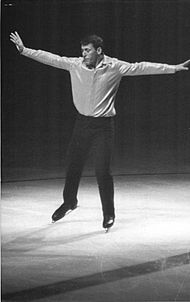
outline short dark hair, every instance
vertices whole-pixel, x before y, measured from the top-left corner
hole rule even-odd
[[[96,50],[99,47],[101,47],[103,52],[104,48],[104,44],[103,39],[99,36],[95,35],[97,34],[93,34],[91,35],[85,36],[81,41],[80,43],[82,47],[83,44],[83,46],[88,44],[92,44]]]

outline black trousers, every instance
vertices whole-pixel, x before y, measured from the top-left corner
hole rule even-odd
[[[114,192],[113,179],[110,172],[110,166],[112,155],[114,139],[114,117],[88,117],[78,114],[75,125],[67,155],[67,168],[65,185],[63,193],[64,203],[71,205],[77,203],[77,194],[82,171],[90,149],[93,151],[95,167],[95,173],[98,185],[102,205],[103,215],[110,215],[115,216],[114,207]]]

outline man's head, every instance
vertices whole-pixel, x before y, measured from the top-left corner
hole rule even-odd
[[[103,55],[103,47],[104,49],[103,43],[103,39],[100,37],[96,35],[90,35],[81,40],[81,47],[82,55],[84,59],[85,64],[89,67],[95,67],[100,60],[102,59]]]

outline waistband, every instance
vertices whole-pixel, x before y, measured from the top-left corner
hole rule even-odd
[[[115,116],[104,117],[103,115],[102,117],[100,116],[101,117],[87,116],[83,115],[79,113],[78,112],[77,117],[79,120],[88,120],[90,121],[91,120],[95,121],[96,119],[96,121],[101,120],[99,121],[108,120],[114,120],[115,118]]]

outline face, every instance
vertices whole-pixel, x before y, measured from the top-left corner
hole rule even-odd
[[[98,59],[101,53],[101,49],[100,47],[96,50],[93,45],[93,44],[89,43],[91,44],[86,45],[82,45],[81,49],[83,58],[86,65],[90,67],[90,66],[95,67]]]

